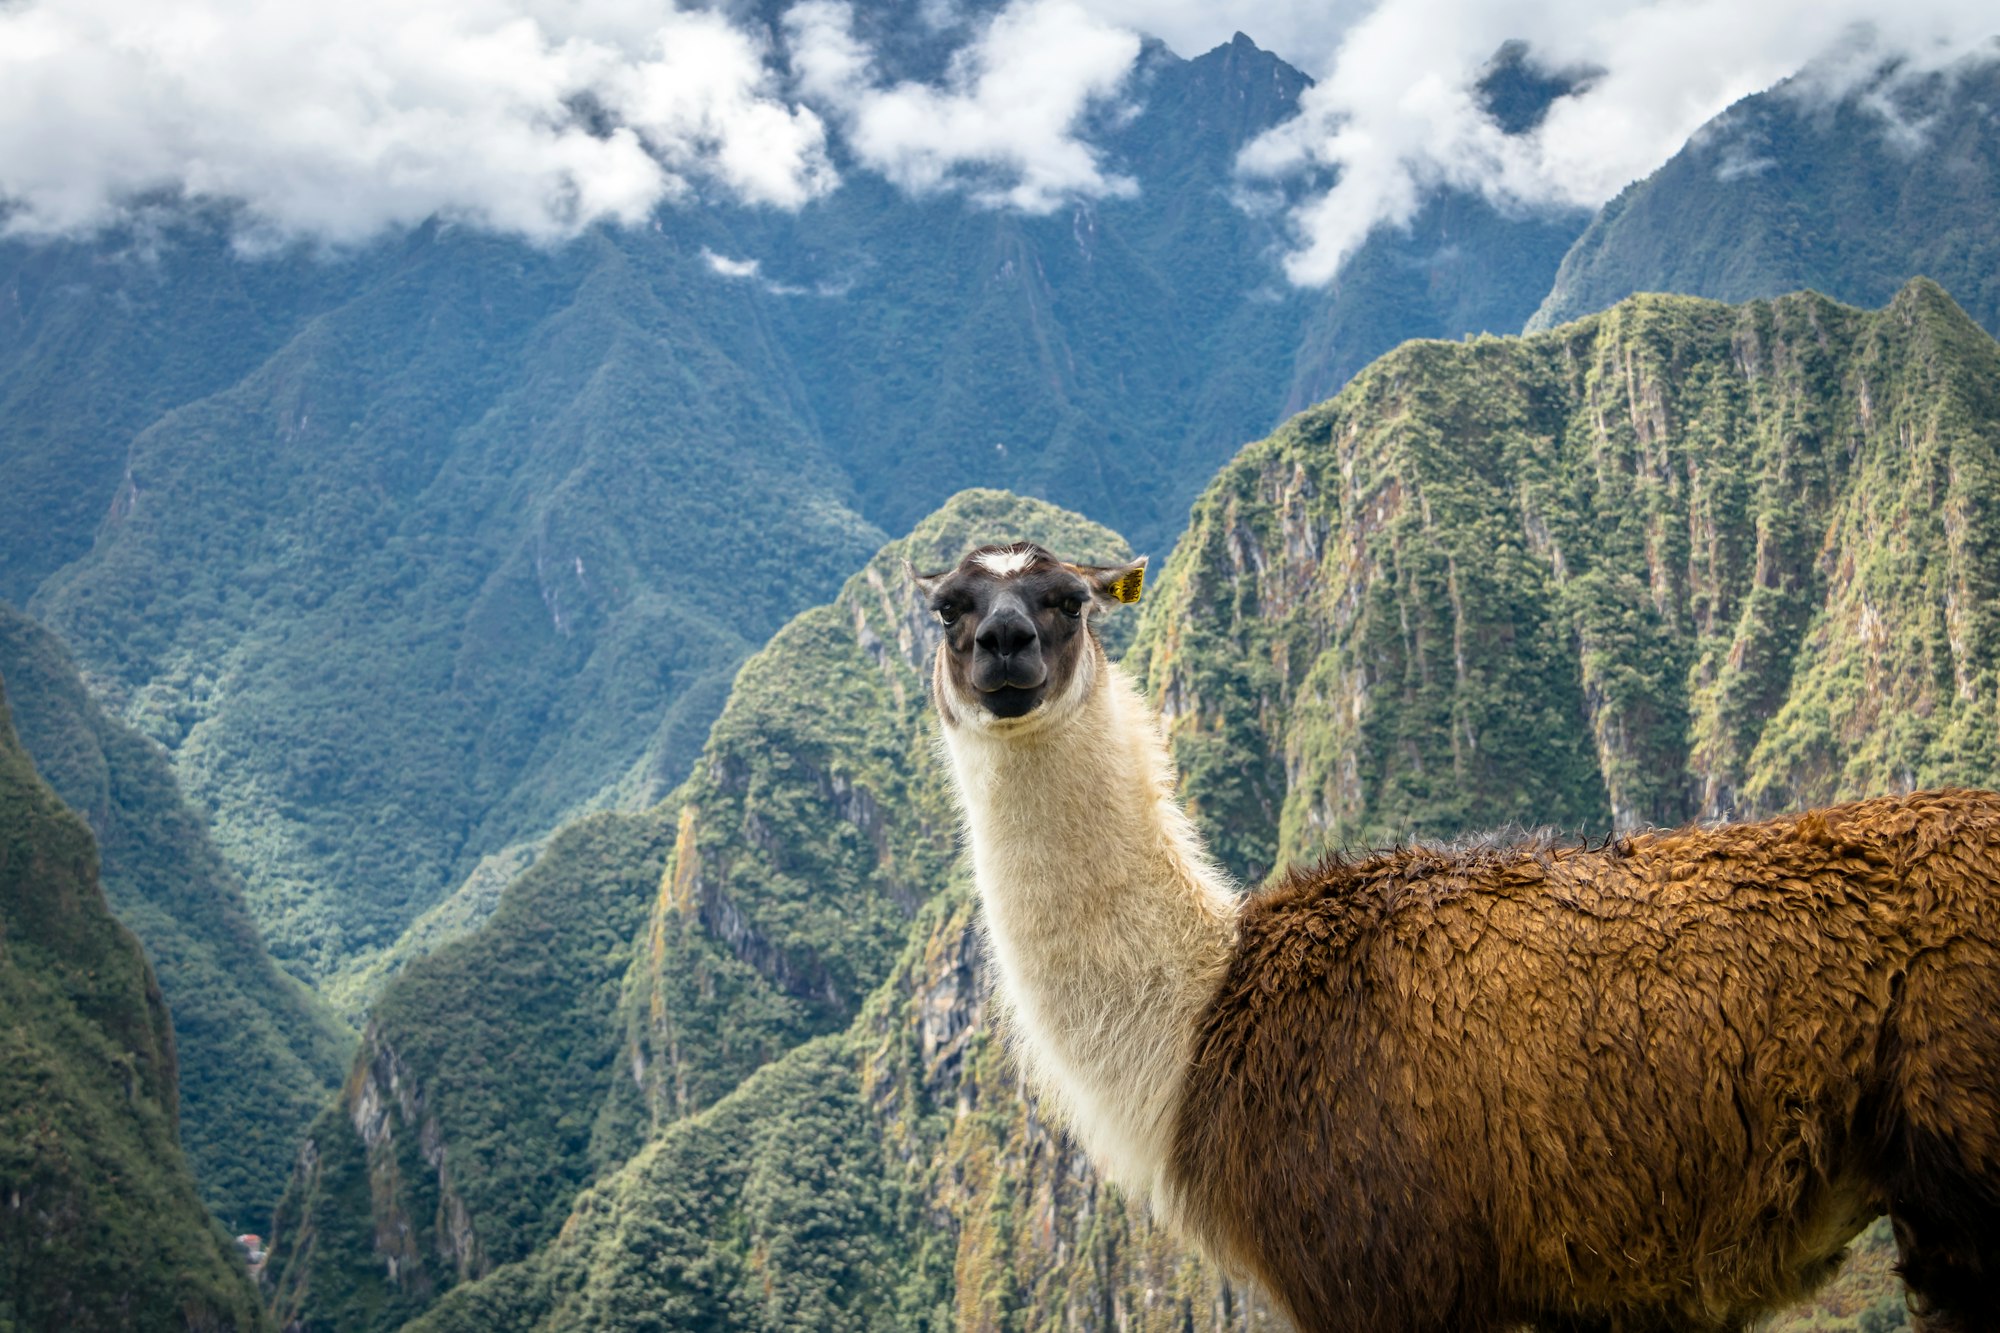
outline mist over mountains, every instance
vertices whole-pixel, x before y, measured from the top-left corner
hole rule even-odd
[[[793,176],[764,177],[655,105],[646,204],[551,230],[449,208],[302,244],[256,202],[168,186],[57,236],[29,235],[17,180],[0,255],[0,668],[23,756],[17,810],[67,803],[62,873],[38,850],[9,862],[83,903],[97,884],[151,960],[118,951],[107,1021],[131,1062],[147,1219],[193,1246],[178,1259],[222,1324],[259,1325],[202,1210],[274,1240],[258,1293],[287,1327],[1008,1327],[1259,1328],[1269,1313],[1120,1201],[1028,1105],[981,1015],[984,969],[922,695],[930,626],[898,575],[983,538],[1037,533],[1072,557],[1152,551],[1163,574],[1115,643],[1167,715],[1190,803],[1222,860],[1248,883],[1321,849],[1517,822],[1582,833],[1790,807],[1919,783],[2000,781],[1990,542],[2000,377],[1999,64],[1890,30],[1736,103],[1600,209],[1531,176],[1577,144],[1575,117],[1633,106],[1625,47],[1486,39],[1442,124],[1478,124],[1488,172],[1406,153],[1370,177],[1354,98],[1240,35],[1190,61],[1089,8],[961,12],[814,4],[690,16],[743,113],[793,137]],[[625,103],[571,98],[551,133],[606,143],[687,70],[603,27],[534,61],[638,50]],[[1900,1306],[1879,1235],[1813,1315],[1824,1329],[1888,1328]],[[1064,34],[1075,58],[1036,122],[959,133]],[[104,1044],[48,1003],[32,968],[5,1011],[52,1069]],[[1329,282],[1294,283],[1326,200],[1355,205]],[[1411,5],[1386,5],[1356,32],[1391,67]],[[781,52],[821,101],[749,69]],[[1291,174],[1245,170],[1288,141]],[[728,33],[757,29],[780,45],[743,54]]]

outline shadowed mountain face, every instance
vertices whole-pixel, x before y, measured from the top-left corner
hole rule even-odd
[[[356,1019],[383,976],[491,910],[495,888],[562,821],[597,808],[644,808],[686,774],[738,664],[794,613],[828,597],[866,554],[967,485],[1050,494],[1163,550],[1199,486],[1235,448],[1402,338],[1516,326],[1543,291],[1570,224],[1502,218],[1470,200],[1444,200],[1409,231],[1381,235],[1339,291],[1302,294],[1283,285],[1273,218],[1241,208],[1231,164],[1244,141],[1289,114],[1306,80],[1242,37],[1192,62],[1149,46],[1129,89],[1133,114],[1100,127],[1108,168],[1136,181],[1138,193],[1031,217],[980,209],[951,194],[909,199],[850,165],[843,188],[795,215],[706,204],[547,251],[440,225],[337,256],[236,256],[213,221],[158,222],[88,244],[0,247],[0,496],[0,588],[60,634],[110,711],[168,749],[180,785],[205,810],[275,956]],[[902,56],[919,68],[943,39],[915,34]]]
[[[1858,305],[1879,306],[1914,276],[1935,279],[1987,331],[2000,333],[2000,229],[1993,203],[2000,190],[2000,126],[1992,112],[2000,93],[2000,58],[1914,78],[1890,68],[1837,97],[1826,91],[1833,73],[1811,68],[1769,91],[1745,98],[1697,133],[1670,162],[1605,205],[1563,261],[1554,287],[1527,327],[1538,330],[1606,307],[1636,291],[1680,292],[1734,302],[1810,288]]]
[[[43,783],[16,738],[4,692],[0,694],[0,1324],[25,1329],[161,1329],[250,1330],[269,1327],[235,1247],[206,1213],[178,1144],[175,1047],[165,1004],[136,938],[112,916],[97,881],[97,855],[87,826]]]

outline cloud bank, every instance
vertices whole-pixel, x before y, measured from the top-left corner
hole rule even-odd
[[[1114,97],[1140,51],[1137,35],[1070,0],[1014,0],[985,24],[961,24],[966,38],[939,86],[881,80],[844,4],[804,3],[775,33],[715,11],[642,0],[362,0],[286,5],[267,0],[0,0],[0,231],[31,237],[83,233],[119,220],[140,201],[167,196],[236,206],[252,238],[350,243],[436,216],[540,240],[563,239],[596,222],[635,223],[663,204],[730,200],[793,209],[837,187],[826,120],[837,120],[857,161],[913,192],[963,188],[982,203],[1045,212],[1065,199],[1129,191],[1074,129],[1087,109]]]
[[[1289,199],[1294,281],[1327,282],[1374,228],[1404,223],[1436,188],[1475,190],[1502,207],[1593,206],[1660,164],[1726,105],[1817,62],[1798,94],[1831,97],[1861,86],[1892,55],[1926,71],[1994,46],[1989,0],[1415,0],[909,0],[896,13],[956,49],[934,80],[911,81],[858,33],[881,30],[887,12],[840,0],[799,0],[767,30],[737,10],[681,8],[660,0],[364,0],[286,5],[257,0],[0,0],[0,232],[32,236],[87,234],[162,196],[228,204],[248,241],[349,244],[435,217],[551,242],[599,222],[634,224],[662,206],[698,207],[716,200],[796,210],[840,187],[836,160],[918,194],[956,190],[978,206],[1038,211],[1134,191],[1092,137],[1131,109],[1141,32],[1162,37],[1190,56],[1243,31],[1316,77],[1297,117],[1251,145],[1240,164],[1246,179]],[[1506,134],[1483,107],[1475,85],[1502,42],[1520,39],[1544,70],[1592,68],[1598,75],[1526,133]]]
[[[801,92],[836,108],[858,160],[912,193],[924,194],[963,184],[978,202],[1036,213],[1048,212],[1070,199],[1135,193],[1133,181],[1103,171],[1098,151],[1077,135],[1079,123],[1093,106],[1114,100],[1142,49],[1138,35],[1090,13],[1075,0],[1024,0],[1004,10],[952,59],[943,87],[906,82],[878,84],[871,56],[853,35],[853,8],[836,0],[807,0],[788,12],[785,23]]]
[[[660,203],[711,183],[746,201],[793,207],[835,185],[820,117],[781,98],[760,41],[715,13],[618,0],[364,0],[288,5],[262,0],[35,0],[0,7],[0,189],[11,233],[80,232],[112,222],[133,199],[160,192],[241,204],[257,228],[341,243],[439,215],[539,239],[562,237],[601,219],[634,223]]]

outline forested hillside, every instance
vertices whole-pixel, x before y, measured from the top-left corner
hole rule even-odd
[[[135,1329],[250,1330],[268,1326],[235,1245],[207,1215],[178,1144],[175,1049],[165,1004],[137,940],[111,914],[97,880],[97,858],[88,827],[41,781],[15,736],[5,694],[0,691],[0,1325],[18,1329],[113,1330]]]
[[[1106,163],[1137,191],[1036,216],[976,207],[949,193],[910,198],[857,168],[836,193],[792,215],[708,201],[547,249],[439,223],[352,251],[242,255],[225,242],[228,218],[161,210],[99,242],[0,246],[0,518],[0,587],[59,633],[110,710],[167,748],[187,795],[206,811],[275,955],[358,1019],[383,976],[491,911],[496,889],[562,821],[597,808],[644,809],[686,775],[737,665],[793,614],[828,597],[869,552],[967,485],[1047,494],[1164,550],[1198,487],[1233,450],[1404,337],[1519,327],[1582,218],[1504,215],[1468,196],[1442,199],[1407,230],[1380,233],[1338,290],[1303,293],[1282,281],[1276,214],[1239,207],[1236,150],[1293,110],[1306,79],[1241,37],[1191,62],[1149,46],[1124,111],[1100,128]],[[939,56],[912,32],[885,45],[914,69]]]
[[[1809,288],[1860,306],[1881,305],[1914,276],[1935,279],[1984,329],[2000,335],[2000,227],[1993,204],[2000,187],[2000,129],[1991,110],[2000,96],[2000,57],[1919,76],[1892,62],[1855,86],[1841,86],[1848,72],[1836,56],[1732,107],[1693,136],[1675,158],[1607,203],[1563,260],[1553,288],[1528,327],[1541,329],[1606,307],[1634,292],[1663,290],[1736,302]]]
[[[1127,660],[1162,704],[1193,808],[1226,862],[1251,879],[1324,848],[1532,822],[1577,836],[1719,813],[1754,814],[1920,783],[2000,781],[1996,558],[1977,521],[2000,501],[2000,349],[1932,284],[1914,283],[1876,313],[1806,294],[1739,306],[1648,296],[1542,336],[1406,346],[1223,469],[1144,607]],[[623,964],[622,999],[599,968],[566,1039],[593,1071],[550,1080],[521,1064],[519,1089],[562,1088],[513,1122],[559,1116],[569,1148],[523,1151],[519,1162],[575,1164],[529,1188],[478,1114],[446,1109],[451,1087],[513,1088],[499,1073],[466,1077],[484,1047],[541,1045],[494,1029],[456,1049],[449,1037],[491,1002],[474,986],[415,1003],[452,950],[412,970],[383,1005],[413,1042],[435,1041],[425,1071],[363,1059],[341,1121],[315,1137],[280,1224],[288,1313],[323,1327],[316,1291],[360,1283],[398,1320],[442,1295],[425,1328],[1027,1326],[1058,1322],[1216,1328],[1257,1326],[1260,1308],[1133,1215],[1032,1112],[981,1014],[982,971],[970,907],[950,854],[950,811],[926,734],[919,672],[933,634],[890,546],[826,609],[801,615],[746,667],[691,782],[648,816],[582,826],[557,843],[626,858],[583,876],[551,857],[517,886],[465,957],[499,958],[510,908],[556,888],[617,882],[618,921],[644,921]],[[1118,546],[1022,502],[974,492],[923,525],[908,543],[934,565],[996,525],[1090,556]],[[1879,1230],[1838,1285],[1780,1327],[1895,1328],[1901,1307]],[[408,1228],[367,1210],[420,1174],[454,1193],[409,1191]],[[534,1207],[525,1227],[473,1199],[482,1176]],[[493,991],[528,1016],[571,1001],[509,984]],[[393,1256],[373,1236],[413,1240]]]
[[[843,1032],[894,967],[915,916],[951,877],[956,825],[929,742],[922,663],[934,639],[929,619],[907,586],[903,559],[931,568],[976,542],[1024,533],[1082,557],[1116,558],[1127,550],[1109,531],[1038,502],[969,491],[874,557],[831,605],[802,613],[744,666],[692,776],[665,802],[643,815],[602,814],[566,830],[527,874],[510,886],[484,928],[407,969],[378,1002],[342,1102],[315,1125],[276,1224],[272,1265],[281,1312],[317,1328],[395,1327],[453,1285],[525,1256],[557,1234],[577,1189],[638,1151],[657,1131],[720,1100],[760,1066],[817,1037]]]
[[[156,746],[98,708],[54,636],[0,602],[0,680],[5,680],[19,741],[38,771],[69,808],[87,820],[96,839],[104,895],[117,919],[136,934],[158,978],[171,1018],[178,1065],[180,1138],[205,1202],[233,1233],[267,1231],[271,1206],[284,1185],[297,1142],[341,1077],[353,1038],[321,1001],[274,965],[244,907],[240,883],[213,846],[202,819],[182,800],[166,758]]]

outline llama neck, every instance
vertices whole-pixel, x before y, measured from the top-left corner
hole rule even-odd
[[[967,816],[976,878],[1015,1050],[1038,1093],[1055,1103],[1087,1150],[1123,1187],[1143,1194],[1157,1194],[1195,1027],[1221,980],[1235,939],[1235,895],[1208,860],[1174,792],[1174,774],[1155,718],[1125,674],[1098,657],[1095,682],[1078,717],[1024,736],[996,736],[948,725],[946,734]]]

